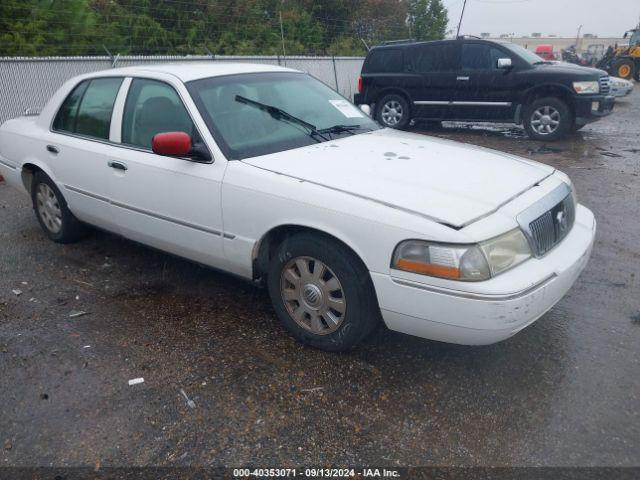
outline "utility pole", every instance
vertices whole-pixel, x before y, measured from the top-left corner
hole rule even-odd
[[[279,17],[281,34],[282,46],[284,62],[284,63],[286,67],[286,55],[285,44],[283,27],[282,14],[282,10],[280,9],[279,13]]]
[[[459,25],[458,23],[456,38],[459,37],[460,33],[461,26],[463,18],[467,1],[468,0],[464,0],[462,11],[460,16]]]

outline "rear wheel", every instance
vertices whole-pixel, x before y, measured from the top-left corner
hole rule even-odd
[[[614,67],[614,75],[621,78],[628,80],[634,78],[637,74],[634,61],[630,59],[620,59],[615,62]]]
[[[31,193],[34,211],[44,233],[53,241],[59,243],[70,243],[78,240],[83,236],[86,231],[85,225],[78,220],[70,211],[64,198],[54,182],[42,171],[35,173],[32,183]]]
[[[407,101],[403,96],[395,94],[391,94],[383,97],[376,103],[376,118],[380,124],[386,127],[400,129],[406,128],[409,124],[411,119],[409,103]]]
[[[534,100],[531,104],[527,106],[523,119],[523,125],[529,137],[538,140],[551,141],[556,140],[567,134],[570,130],[574,122],[573,114],[567,104],[558,98],[554,97],[547,97]]]
[[[278,248],[270,263],[267,283],[271,300],[278,316],[290,334],[300,342],[328,351],[342,351],[351,348],[364,338],[378,324],[380,313],[369,273],[356,256],[342,245],[329,237],[318,234],[303,233],[286,238]]]

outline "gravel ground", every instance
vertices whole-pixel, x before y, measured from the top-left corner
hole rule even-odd
[[[567,296],[538,322],[506,342],[486,347],[463,347],[428,341],[380,329],[357,350],[344,354],[331,354],[303,347],[287,336],[271,309],[266,292],[235,278],[98,231],[79,244],[63,246],[48,242],[39,229],[26,196],[0,183],[0,466],[242,465],[273,466],[328,465],[471,465],[640,466],[640,289],[637,274],[640,270],[640,178],[640,88],[632,96],[617,103],[615,114],[561,142],[546,144],[526,140],[519,129],[499,126],[448,125],[425,133],[511,152],[561,168],[573,178],[580,201],[593,210],[598,220],[597,240],[590,264]],[[144,376],[144,383],[129,387],[128,380]]]

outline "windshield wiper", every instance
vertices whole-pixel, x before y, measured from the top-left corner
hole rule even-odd
[[[357,125],[350,125],[338,124],[330,127],[318,130],[319,134],[325,134],[330,133],[328,134],[343,133],[350,133],[353,135],[355,130],[359,130],[365,128],[360,125],[356,124]]]
[[[287,112],[277,107],[259,102],[236,94],[235,99],[238,102],[259,108],[259,109],[268,113],[276,120],[287,121],[298,125],[309,130],[309,136],[319,141],[317,136],[326,141],[329,140],[318,131],[316,126],[290,114]]]

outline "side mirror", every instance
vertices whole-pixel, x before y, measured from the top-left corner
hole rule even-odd
[[[152,151],[157,154],[167,156],[188,156],[191,150],[192,145],[191,138],[186,132],[167,132],[156,134],[152,140]]]
[[[497,68],[500,69],[510,69],[512,66],[512,62],[511,58],[499,58],[497,61]]]
[[[209,163],[211,160],[211,156],[205,145],[201,143],[197,143],[193,144],[190,136],[184,132],[167,132],[156,134],[152,140],[152,151],[159,155],[181,157],[190,157],[194,162]]]
[[[370,106],[366,104],[361,104],[363,105],[359,105],[360,110],[368,116],[371,116],[371,110]]]

